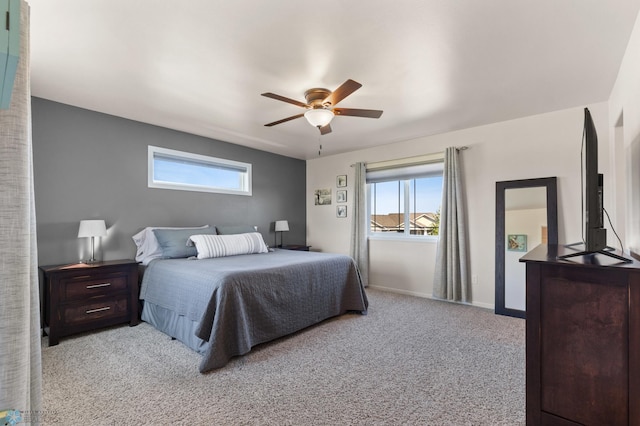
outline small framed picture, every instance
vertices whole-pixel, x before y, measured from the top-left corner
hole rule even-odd
[[[336,193],[336,202],[339,203],[346,203],[347,201],[347,190],[337,190]]]
[[[336,179],[336,183],[337,187],[346,187],[347,185],[347,175],[338,175]]]
[[[315,205],[330,205],[331,203],[331,190],[329,189],[318,189],[314,191]]]
[[[340,218],[346,218],[347,216],[347,206],[345,205],[341,205],[337,206],[337,217]]]
[[[519,234],[509,234],[507,241],[507,251],[527,252],[527,235]]]

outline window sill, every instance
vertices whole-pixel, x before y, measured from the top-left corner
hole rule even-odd
[[[374,241],[399,241],[415,243],[429,243],[433,244],[439,242],[439,237],[435,236],[409,236],[393,234],[393,235],[375,235],[370,234],[367,239]]]

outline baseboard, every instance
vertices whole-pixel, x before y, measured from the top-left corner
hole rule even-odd
[[[369,285],[368,289],[369,288],[375,289],[388,292],[406,295],[424,298],[436,300],[446,301],[446,302],[470,305],[486,309],[494,310],[495,306],[491,304],[488,304],[480,302],[465,303],[461,302],[450,301],[434,298],[432,295],[419,292],[381,286],[373,285]]]
[[[394,293],[407,295],[425,298],[433,299],[434,298],[430,295],[418,292],[411,291],[399,289],[373,285],[369,285],[369,288],[371,288],[383,291]]]

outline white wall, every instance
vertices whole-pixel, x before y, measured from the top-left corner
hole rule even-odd
[[[609,129],[612,141],[610,153],[611,157],[611,169],[614,173],[615,181],[609,180],[605,190],[605,197],[608,198],[613,210],[610,214],[616,217],[620,236],[626,249],[630,249],[636,253],[640,253],[640,69],[640,14],[629,41],[609,102]],[[611,232],[608,236],[610,246],[616,242]]]
[[[442,151],[449,146],[469,146],[468,150],[461,152],[462,172],[465,183],[469,217],[471,272],[478,279],[472,290],[473,304],[493,308],[495,291],[494,261],[495,249],[495,183],[499,181],[557,176],[558,180],[559,222],[559,242],[575,242],[580,240],[580,151],[583,123],[583,106],[575,108],[549,113],[367,149],[309,160],[307,166],[307,242],[316,250],[349,254],[353,169],[350,165],[358,161],[372,162],[432,153]],[[373,241],[371,245],[370,256],[371,269],[370,284],[427,297],[431,295],[436,244],[422,243]],[[349,210],[347,219],[336,218],[335,202],[330,206],[314,206],[314,189],[331,188],[335,201],[336,175],[347,174]],[[608,157],[608,106],[605,102],[589,105],[599,135],[600,149],[600,170],[607,175]]]
[[[430,297],[433,289],[431,278],[434,274],[435,264],[431,259],[435,259],[437,246],[434,241],[418,242],[403,240],[385,240],[375,239],[370,241],[369,252],[370,256],[370,267],[369,286],[402,293],[424,297]]]

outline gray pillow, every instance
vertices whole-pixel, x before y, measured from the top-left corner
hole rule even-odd
[[[243,234],[244,233],[252,233],[256,232],[255,226],[245,225],[231,225],[229,226],[216,226],[219,235]]]
[[[196,247],[187,245],[190,235],[216,234],[216,228],[212,226],[205,227],[207,228],[193,229],[154,229],[153,232],[162,251],[162,258],[185,258],[197,255]]]

